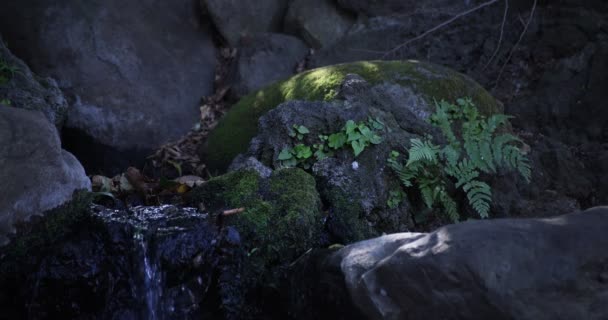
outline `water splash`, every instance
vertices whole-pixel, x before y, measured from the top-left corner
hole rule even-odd
[[[149,250],[149,242],[143,234],[140,233],[135,235],[135,240],[140,251],[143,271],[143,275],[142,288],[138,291],[143,292],[146,307],[145,312],[145,318],[151,320],[156,320],[161,319],[162,309],[163,283],[163,277],[158,259],[154,257],[151,250]]]

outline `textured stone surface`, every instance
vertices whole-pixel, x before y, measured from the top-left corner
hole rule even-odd
[[[25,61],[38,74],[55,78],[72,104],[66,126],[79,129],[93,137],[95,141],[120,149],[138,148],[143,149],[153,148],[188,131],[197,118],[199,99],[212,91],[215,60],[215,50],[206,21],[200,21],[194,2],[189,0],[132,2],[95,0],[85,2],[74,0],[55,2],[28,0],[7,2],[0,13],[0,30],[14,53]]]
[[[238,60],[235,83],[233,89],[238,96],[242,96],[261,88],[273,82],[286,78],[295,73],[297,64],[304,60],[309,50],[302,41],[292,36],[270,33],[264,33],[255,35],[249,38],[242,45]]]
[[[4,72],[5,82],[0,80],[0,99],[14,107],[31,110],[35,110],[43,112],[47,119],[59,129],[60,129],[64,122],[67,114],[68,104],[61,90],[59,89],[55,80],[51,78],[41,78],[34,74],[24,62],[12,54],[0,37],[0,63],[9,68],[14,68],[14,72]]]
[[[293,295],[305,292],[310,293],[308,303],[322,303],[321,299],[330,300],[337,295],[350,295],[351,299],[335,305],[325,304],[326,314],[316,315],[314,319],[330,319],[327,314],[344,307],[357,310],[355,318],[378,319],[601,319],[607,318],[608,288],[606,280],[608,253],[604,249],[608,242],[605,231],[608,226],[608,207],[597,207],[586,211],[545,219],[510,219],[487,221],[471,221],[445,227],[431,233],[406,233],[389,235],[351,245],[332,253],[313,255],[310,260],[300,263],[303,273],[294,272],[295,285],[301,284]],[[296,319],[310,319],[303,310],[292,309]],[[347,287],[347,293],[330,291]],[[311,282],[308,276],[316,278],[318,282]]]
[[[0,179],[3,185],[3,191],[0,195],[0,244],[6,242],[8,233],[13,232],[15,223],[29,220],[32,215],[41,215],[44,211],[54,208],[71,199],[73,191],[80,189],[90,189],[90,182],[78,160],[71,154],[61,148],[61,144],[55,127],[40,112],[26,110],[0,105]]]
[[[280,30],[283,17],[289,1],[287,0],[258,0],[254,1],[244,0],[201,0],[201,4],[206,10],[213,20],[216,27],[228,44],[234,47],[238,46],[242,37],[261,32],[272,32]]]
[[[339,8],[330,0],[295,0],[291,2],[285,18],[285,30],[290,33],[295,34],[306,41],[311,46],[317,48],[328,46],[337,40],[345,34],[354,22],[354,18]]]

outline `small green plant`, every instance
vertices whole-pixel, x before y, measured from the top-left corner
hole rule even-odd
[[[401,190],[399,189],[397,190],[393,190],[389,191],[389,197],[387,201],[387,205],[390,209],[394,209],[398,207],[403,201],[405,197],[405,193]]]
[[[4,98],[5,99],[0,99],[0,104],[4,105],[9,106],[13,103],[12,102],[10,99]]]
[[[517,170],[526,181],[530,182],[531,172],[529,161],[515,144],[523,142],[509,133],[499,133],[498,129],[507,125],[511,117],[503,114],[496,114],[487,118],[479,114],[471,99],[457,99],[456,105],[442,101],[436,104],[436,111],[430,118],[430,122],[441,130],[447,141],[446,145],[442,147],[434,144],[429,136],[422,139],[411,139],[407,158],[405,163],[399,161],[400,154],[394,150],[387,161],[406,188],[417,186],[425,205],[429,208],[439,204],[451,220],[459,221],[458,205],[448,191],[450,187],[463,190],[472,208],[483,218],[488,218],[492,196],[491,187],[485,182],[480,180],[482,174],[492,175],[497,173],[497,168],[502,167]],[[462,125],[457,130],[451,129],[454,123]]]
[[[4,59],[0,59],[0,85],[2,85],[10,81],[15,74],[19,72],[18,68],[10,64],[5,60]]]
[[[377,132],[383,130],[385,127],[381,120],[368,117],[367,121],[362,121],[357,123],[352,120],[348,120],[341,131],[329,134],[319,134],[311,147],[301,142],[310,131],[308,128],[302,125],[293,125],[288,135],[296,140],[297,144],[293,147],[284,148],[278,155],[278,159],[282,166],[289,167],[300,166],[308,170],[314,161],[319,161],[334,155],[334,152],[348,146],[352,148],[355,157],[362,153],[368,146],[381,143],[382,139]]]

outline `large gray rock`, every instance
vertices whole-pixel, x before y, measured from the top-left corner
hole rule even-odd
[[[431,233],[406,233],[389,235],[348,246],[336,252],[316,255],[302,261],[292,274],[294,288],[293,297],[305,294],[298,299],[312,298],[307,302],[318,306],[325,305],[327,312],[315,315],[314,319],[343,319],[326,317],[335,309],[346,308],[356,316],[350,318],[384,319],[607,319],[608,311],[605,307],[608,302],[608,253],[605,249],[608,244],[608,207],[597,207],[586,211],[545,219],[510,219],[486,221],[471,221],[441,228]],[[305,310],[295,308],[292,313],[299,319],[312,319]],[[340,301],[343,305],[333,305],[322,301]],[[305,301],[292,298],[295,303]],[[336,299],[345,295],[350,298]]]
[[[197,118],[200,97],[211,93],[215,66],[215,50],[206,21],[200,21],[195,5],[192,0],[127,2],[117,0],[84,2],[75,0],[56,2],[27,0],[6,2],[0,12],[0,30],[15,54],[25,60],[37,74],[53,76],[70,99],[72,104],[67,123],[68,127],[82,130],[98,142],[120,149],[148,149],[153,148],[188,131]]]
[[[247,94],[271,83],[288,77],[295,73],[298,63],[304,60],[309,50],[302,41],[294,37],[281,34],[265,33],[253,36],[243,43],[237,65],[235,84],[233,88],[235,92],[239,97]]]
[[[402,150],[411,139],[432,133],[439,138],[437,130],[426,121],[434,109],[433,98],[455,99],[450,95],[474,97],[482,113],[491,114],[501,111],[501,105],[474,81],[462,75],[443,67],[417,62],[403,62],[388,65],[379,63],[376,68],[396,71],[397,68],[404,68],[403,73],[377,84],[369,83],[360,76],[353,74],[346,75],[340,87],[336,98],[329,101],[287,101],[260,117],[257,135],[252,140],[244,158],[252,157],[271,168],[280,168],[282,164],[278,157],[282,150],[299,143],[289,136],[293,125],[303,125],[311,132],[301,141],[310,146],[318,142],[318,135],[340,132],[347,121],[366,121],[368,117],[380,119],[386,126],[377,133],[383,138],[382,143],[370,146],[355,159],[350,145],[335,152],[335,156],[314,162],[310,169],[317,182],[317,187],[330,209],[327,225],[336,242],[349,243],[374,236],[383,232],[403,232],[414,226],[411,214],[423,207],[411,206],[408,200],[403,201],[397,206],[390,208],[387,203],[392,191],[399,190],[400,186],[393,172],[386,164],[391,150]],[[434,85],[427,85],[430,78]]]
[[[242,37],[246,35],[250,35],[261,32],[273,32],[280,31],[283,17],[289,1],[287,0],[259,0],[255,1],[243,0],[201,0],[201,4],[207,11],[219,32],[229,44],[234,47],[238,46]]]
[[[331,0],[294,0],[290,5],[285,18],[285,30],[290,33],[298,35],[303,39],[311,46],[317,48],[328,46],[333,43],[345,34],[354,22],[354,18],[349,14],[336,6]]]
[[[7,234],[14,231],[14,223],[28,221],[32,215],[41,215],[44,211],[54,208],[71,199],[72,193],[79,189],[90,189],[90,181],[86,175],[82,166],[74,156],[61,148],[61,144],[56,129],[40,112],[26,110],[0,105],[0,179],[3,185],[3,190],[0,194],[0,245],[7,241]]]
[[[0,62],[7,68],[13,69],[12,72],[7,70],[5,76],[5,83],[0,79],[0,99],[14,107],[31,110],[42,111],[49,121],[55,124],[59,130],[64,122],[67,114],[68,104],[63,94],[54,79],[49,77],[45,78],[39,77],[33,73],[24,62],[12,54],[0,37]]]

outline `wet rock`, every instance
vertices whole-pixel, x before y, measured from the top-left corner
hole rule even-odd
[[[280,34],[265,33],[248,37],[246,41],[242,44],[238,60],[235,81],[233,88],[235,94],[240,97],[257,90],[271,83],[288,77],[295,73],[298,63],[304,60],[309,50],[302,41],[294,37]]]
[[[45,78],[40,77],[34,74],[24,62],[12,54],[0,38],[0,63],[4,68],[13,70],[5,70],[0,73],[0,103],[27,110],[41,111],[51,123],[55,124],[59,131],[65,121],[68,107],[68,104],[57,84],[55,80],[49,77]]]
[[[202,0],[201,4],[206,10],[213,20],[216,27],[230,46],[234,47],[238,46],[242,37],[259,33],[280,31],[283,17],[285,13],[289,1],[285,0],[263,0],[254,2],[241,0]]]
[[[136,207],[129,210],[112,210],[90,204],[89,196],[81,194],[73,201],[28,224],[22,225],[10,244],[0,248],[0,284],[4,288],[0,298],[3,314],[15,318],[47,318],[59,316],[74,318],[101,319],[116,318],[127,319],[180,318],[195,318],[224,319],[215,298],[230,299],[217,290],[218,278],[233,260],[220,258],[220,249],[227,255],[239,248],[238,234],[221,235],[207,214],[202,214],[191,208],[179,208],[172,206],[150,207]],[[10,297],[3,292],[11,292]]]
[[[293,303],[292,313],[295,319],[347,319],[343,317],[332,317],[340,310],[350,310],[355,319],[469,319],[473,318],[496,319],[551,319],[560,318],[601,319],[607,316],[606,309],[602,307],[606,302],[605,283],[601,281],[608,255],[602,248],[608,244],[604,231],[607,226],[608,210],[605,206],[548,219],[505,219],[489,221],[471,221],[445,227],[431,233],[406,233],[389,235],[351,245],[337,251],[312,254],[298,263],[291,274],[292,284],[289,293]],[[323,305],[325,312],[308,313],[309,305]],[[351,297],[350,301],[331,297]],[[551,292],[551,299],[547,299],[545,292]],[[298,306],[298,301],[308,301]],[[323,302],[328,299],[336,304]],[[325,281],[310,281],[318,278]]]
[[[0,175],[4,190],[0,195],[0,244],[6,244],[8,234],[14,232],[15,224],[27,221],[33,216],[41,214],[70,200],[73,192],[79,189],[91,189],[91,184],[81,165],[73,155],[62,149],[57,130],[41,112],[21,109],[0,105],[0,163],[2,168]]]
[[[311,47],[318,48],[328,46],[337,40],[345,34],[354,22],[354,18],[336,6],[333,1],[325,0],[293,0],[290,5],[285,18],[285,31],[289,33],[297,35],[308,43]]]
[[[242,255],[242,264],[239,269],[232,266],[225,268],[226,276],[231,275],[233,280],[221,276],[219,288],[221,292],[226,292],[224,306],[231,319],[259,319],[261,314],[277,312],[277,289],[285,275],[284,271],[285,267],[311,248],[318,247],[327,242],[323,239],[323,225],[324,215],[321,209],[321,200],[315,186],[315,181],[309,174],[298,168],[290,168],[281,170],[275,170],[269,178],[263,178],[255,171],[250,169],[234,171],[210,180],[205,184],[193,190],[191,199],[192,205],[202,205],[210,211],[218,215],[222,225],[233,227],[240,235],[238,240],[231,240],[226,243],[241,243]],[[234,260],[238,252],[222,255],[226,259]],[[231,209],[241,209],[229,213]]]
[[[7,43],[11,44],[13,53],[23,59],[38,75],[54,77],[70,101],[71,109],[68,116],[67,127],[80,130],[77,135],[89,135],[97,144],[83,144],[78,156],[93,151],[100,144],[115,148],[112,158],[105,159],[109,167],[115,158],[132,157],[128,152],[136,150],[143,153],[187,132],[198,117],[199,98],[212,92],[215,61],[215,50],[207,23],[199,19],[197,11],[191,0],[169,1],[150,1],[143,3],[125,3],[121,1],[94,1],[83,4],[79,1],[51,2],[29,0],[7,3],[0,13],[0,30]]]

